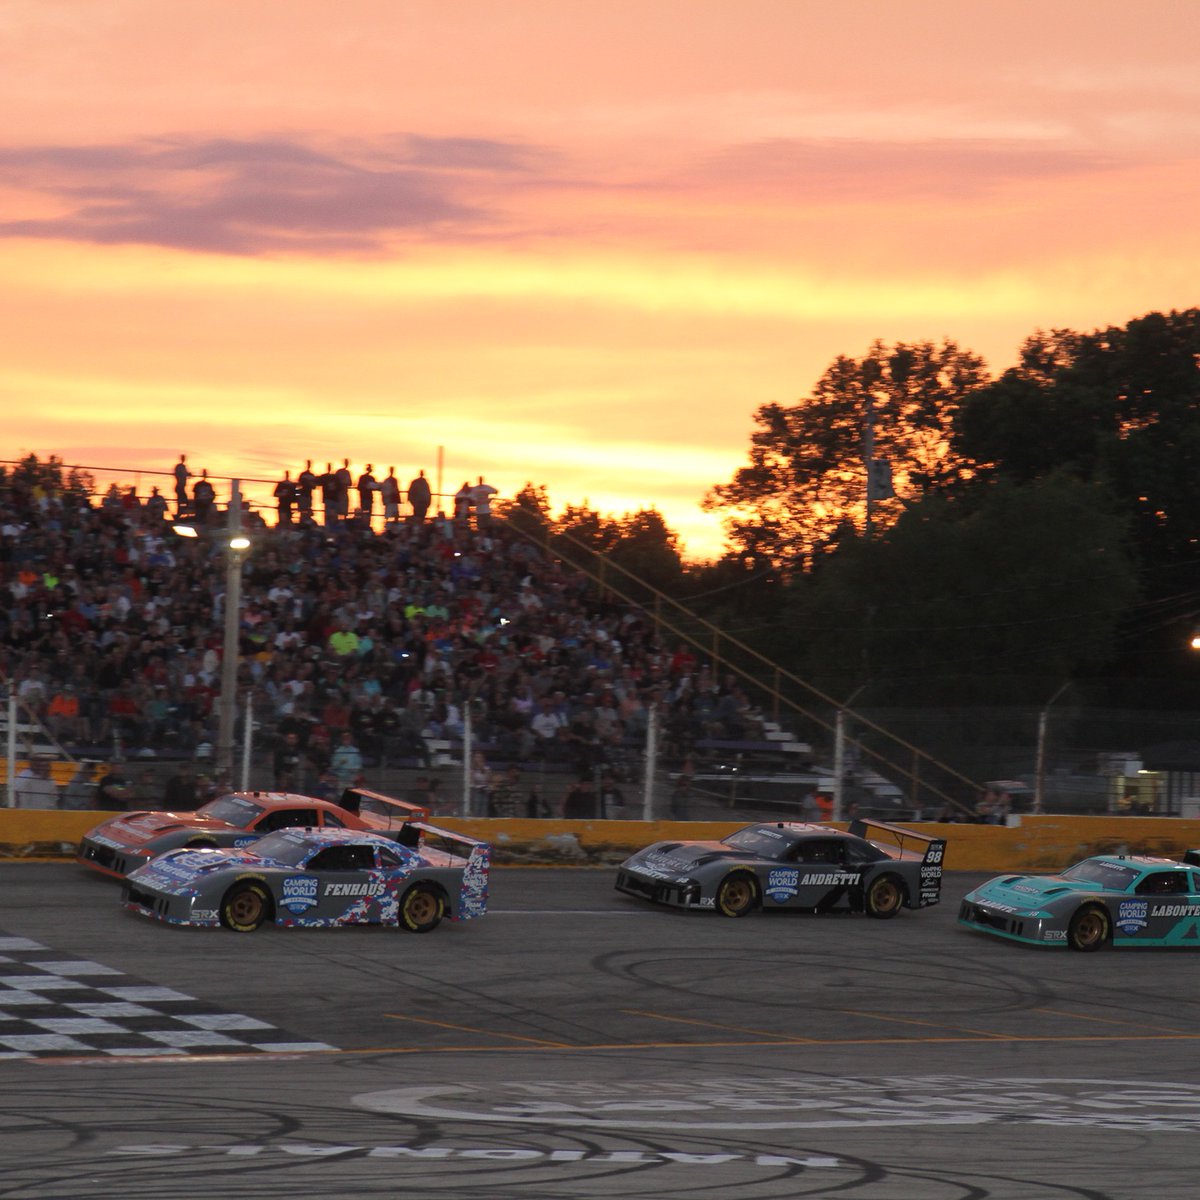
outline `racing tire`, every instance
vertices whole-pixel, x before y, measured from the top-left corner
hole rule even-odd
[[[747,916],[757,908],[760,902],[757,880],[753,875],[743,871],[731,873],[724,878],[718,887],[715,902],[717,911],[726,917],[739,918]]]
[[[408,889],[400,900],[399,911],[399,920],[403,927],[415,933],[425,933],[431,931],[440,923],[445,911],[445,901],[439,890],[428,884],[418,883]]]
[[[905,891],[903,883],[897,876],[890,874],[883,874],[872,880],[865,890],[863,900],[864,910],[868,916],[878,919],[890,919],[897,915],[904,903]]]
[[[225,895],[221,902],[219,913],[222,926],[237,932],[252,932],[265,922],[271,914],[272,903],[269,891],[261,882],[236,883]]]
[[[1067,936],[1067,944],[1073,950],[1081,952],[1095,952],[1107,944],[1111,936],[1111,921],[1108,911],[1100,905],[1092,904],[1082,906],[1072,916],[1068,925]]]

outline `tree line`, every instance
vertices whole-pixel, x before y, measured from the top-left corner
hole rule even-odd
[[[869,687],[873,704],[1002,704],[1043,702],[1068,679],[1087,689],[1096,703],[1193,705],[1200,657],[1186,645],[1200,618],[1200,309],[1148,314],[1121,326],[1080,333],[1064,329],[1034,332],[1020,348],[1017,364],[994,378],[981,357],[948,341],[872,345],[861,358],[838,356],[806,396],[793,404],[765,403],[755,414],[746,464],[709,490],[702,505],[724,517],[727,550],[714,564],[686,564],[677,538],[654,509],[612,518],[575,506],[553,519],[545,490],[528,484],[504,512],[563,550],[580,543],[638,574],[832,695],[842,697]],[[869,460],[887,468],[868,489]]]

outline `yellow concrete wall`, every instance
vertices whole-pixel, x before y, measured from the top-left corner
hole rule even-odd
[[[1177,858],[1187,849],[1200,847],[1200,821],[1168,818],[1027,816],[1015,827],[925,823],[915,828],[947,839],[946,868],[952,870],[995,872],[1014,870],[1049,872],[1098,853],[1145,853]],[[613,861],[615,857],[661,839],[716,840],[743,826],[744,822],[673,822],[470,819],[435,818],[437,824],[495,844],[498,859],[530,862]],[[62,853],[88,830],[114,813],[0,809],[0,857]],[[571,853],[575,842],[582,853]]]

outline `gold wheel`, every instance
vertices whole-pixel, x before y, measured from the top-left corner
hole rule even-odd
[[[257,928],[266,920],[269,910],[269,897],[263,886],[257,883],[250,883],[234,887],[226,896],[221,905],[221,920],[226,927],[241,932],[248,932]]]
[[[756,882],[753,876],[742,872],[725,877],[718,889],[717,898],[717,908],[723,915],[731,917],[742,917],[750,913],[756,905],[758,896]]]
[[[886,919],[894,916],[903,905],[903,892],[900,885],[893,875],[884,875],[872,881],[867,890],[865,907],[868,914],[879,919]]]
[[[427,932],[435,927],[440,921],[444,913],[444,903],[440,893],[428,885],[418,884],[408,890],[402,900],[400,913],[403,926],[415,932]]]

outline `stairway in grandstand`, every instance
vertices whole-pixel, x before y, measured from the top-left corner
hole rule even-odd
[[[971,814],[982,785],[787,670],[610,559],[567,534],[557,534],[552,550],[565,564],[591,578],[600,588],[643,612],[661,632],[685,644],[720,671],[733,674],[759,702],[763,718],[760,736],[751,742],[696,745],[728,760],[728,769],[745,775],[759,768],[796,781],[797,785],[827,792],[839,770],[844,780],[852,774],[855,787],[876,810],[928,816],[948,810]],[[518,531],[545,551],[544,540],[522,528]]]

